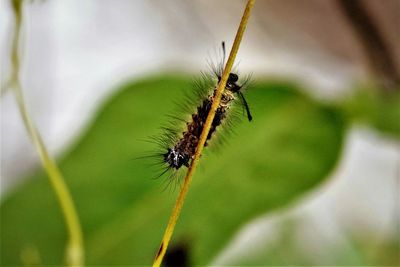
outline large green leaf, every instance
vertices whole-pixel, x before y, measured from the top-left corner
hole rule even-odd
[[[274,82],[258,83],[247,95],[254,117],[252,122],[243,121],[235,127],[236,134],[229,136],[228,143],[216,151],[208,148],[196,173],[171,244],[186,243],[192,262],[198,265],[209,263],[221,250],[240,227],[254,217],[287,205],[307,191],[314,188],[326,178],[338,159],[343,140],[344,124],[340,115],[334,110],[324,106],[299,93],[293,84]],[[157,133],[165,118],[164,114],[174,109],[174,101],[179,101],[183,90],[191,90],[190,81],[179,77],[163,76],[125,85],[101,109],[93,123],[72,150],[59,163],[75,200],[84,230],[88,265],[131,264],[150,264],[157,250],[178,190],[164,190],[163,179],[151,180],[156,174],[143,160],[131,160],[150,148],[149,144],[138,140]],[[43,173],[39,172],[7,197],[1,204],[1,264],[10,265],[19,264],[21,255],[28,251],[38,251],[44,264],[62,264],[66,236],[65,226],[55,198]]]

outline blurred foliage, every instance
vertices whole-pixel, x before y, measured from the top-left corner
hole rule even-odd
[[[314,188],[326,179],[339,158],[345,131],[345,123],[341,112],[311,99],[299,92],[295,85],[283,82],[261,82],[248,92],[247,98],[253,113],[254,121],[239,123],[224,148],[210,153],[211,147],[207,148],[195,177],[172,240],[172,245],[181,243],[190,244],[190,262],[199,265],[207,264],[222,250],[240,227],[253,218],[289,204],[306,192]],[[154,258],[178,190],[163,190],[165,179],[152,180],[156,173],[142,160],[131,160],[149,149],[150,144],[138,140],[158,133],[158,129],[165,121],[165,116],[179,100],[183,90],[191,90],[191,81],[185,78],[166,75],[131,83],[124,86],[104,104],[86,132],[60,162],[60,167],[72,192],[83,225],[88,265],[115,265],[150,264]],[[66,236],[65,226],[55,198],[43,173],[39,172],[4,199],[1,204],[1,265],[19,265],[25,250],[36,251],[44,265],[58,265],[62,263]]]
[[[344,117],[351,121],[368,125],[386,134],[396,138],[400,138],[400,90],[396,90],[395,92],[383,94],[382,91],[375,88],[365,87],[350,91],[352,94],[346,99],[342,100],[338,106],[343,112]]]

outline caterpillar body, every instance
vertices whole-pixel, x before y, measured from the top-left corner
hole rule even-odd
[[[188,167],[195,154],[198,143],[207,117],[215,97],[216,87],[215,81],[220,82],[225,62],[225,44],[222,42],[223,60],[217,67],[211,64],[212,72],[210,75],[204,74],[203,78],[207,81],[202,83],[202,87],[208,87],[203,89],[207,92],[199,95],[202,100],[193,113],[188,121],[185,121],[186,127],[183,132],[176,129],[165,128],[164,136],[160,138],[154,138],[159,145],[165,150],[156,154],[161,157],[161,161],[165,168],[159,176],[161,176],[168,171],[172,170],[174,174],[183,166]],[[243,106],[247,114],[248,121],[252,121],[252,117],[247,103],[242,92],[248,83],[249,79],[246,79],[240,86],[238,82],[239,76],[235,73],[230,73],[218,107],[209,132],[207,138],[205,146],[207,146],[208,142],[216,132],[218,127],[226,121],[233,103],[237,102]],[[214,83],[212,91],[210,93],[210,82]]]

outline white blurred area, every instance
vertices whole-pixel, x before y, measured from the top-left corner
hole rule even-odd
[[[230,48],[244,5],[243,1],[206,1],[118,0],[90,0],[86,1],[70,0],[36,1],[24,6],[22,80],[27,107],[52,155],[60,156],[83,130],[102,101],[124,82],[160,72],[184,71],[193,75],[206,68],[206,60],[218,50],[221,41],[225,40]],[[398,201],[400,152],[399,143],[370,129],[356,128],[350,134],[338,169],[332,176],[329,182],[307,199],[277,216],[304,216],[311,236],[319,236],[318,244],[340,239],[340,229],[362,227],[368,231],[384,237],[393,234],[399,225],[393,205]],[[238,54],[241,73],[253,73],[254,77],[277,76],[298,81],[313,95],[320,98],[340,97],[347,93],[352,84],[367,76],[362,60],[338,52],[352,46],[352,39],[339,49],[331,49],[307,31],[301,32],[294,21],[284,19],[294,13],[281,11],[276,13],[268,9],[269,2],[279,6],[278,1],[258,1]],[[11,91],[6,91],[1,98],[1,195],[8,194],[27,172],[38,166],[38,157],[27,136]],[[242,252],[255,247],[242,245],[252,243],[256,237],[265,241],[268,234],[265,230],[276,215],[268,215],[242,231],[216,260],[216,264],[227,264],[239,254],[234,250],[239,247]],[[9,57],[13,20],[9,2],[4,0],[0,2],[1,86],[5,84],[10,71]],[[345,24],[337,18],[337,14],[322,4],[328,23],[326,30],[336,31]]]

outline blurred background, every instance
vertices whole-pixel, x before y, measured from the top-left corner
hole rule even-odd
[[[205,265],[219,266],[250,265],[400,265],[400,93],[400,0],[265,0],[257,1],[239,51],[237,68],[241,74],[253,74],[254,86],[248,90],[248,102],[254,114],[254,122],[241,122],[228,142],[216,151],[207,151],[201,170],[196,175],[173,239],[170,258],[188,258],[186,266]],[[45,1],[24,1],[21,45],[21,77],[27,108],[50,152],[57,160],[73,195],[83,225],[88,265],[149,265],[156,252],[178,190],[163,190],[163,180],[151,180],[155,172],[131,158],[152,148],[138,139],[155,134],[184,91],[190,90],[194,77],[207,68],[207,60],[220,61],[219,47],[222,40],[230,49],[245,5],[244,1],[124,0],[106,1],[49,0]],[[5,86],[12,72],[10,57],[15,20],[10,1],[0,1],[1,81],[1,265],[62,264],[66,233],[62,217],[35,150],[23,125],[13,91]]]

